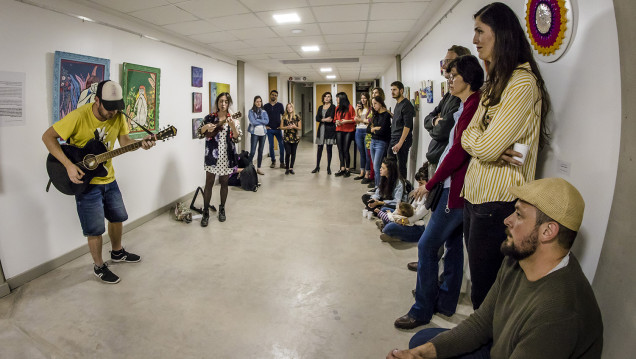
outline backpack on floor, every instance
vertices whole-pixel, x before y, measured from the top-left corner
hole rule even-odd
[[[240,174],[240,182],[241,188],[247,191],[252,191],[257,192],[259,185],[258,179],[258,175],[255,168],[253,164],[248,164],[243,170]]]

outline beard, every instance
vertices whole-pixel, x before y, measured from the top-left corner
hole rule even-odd
[[[506,232],[507,238],[502,244],[500,248],[501,252],[504,256],[509,256],[514,259],[518,261],[525,259],[535,253],[538,246],[538,228],[535,228],[532,233],[523,239],[520,248],[516,246],[513,240],[508,240],[512,237],[508,228],[506,228]]]

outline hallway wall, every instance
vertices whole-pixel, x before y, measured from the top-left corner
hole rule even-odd
[[[208,109],[209,81],[230,83],[232,97],[236,95],[236,65],[219,55],[202,55],[112,28],[10,0],[0,0],[0,41],[4,53],[0,60],[0,71],[26,72],[26,126],[0,127],[0,258],[6,278],[11,278],[80,247],[87,246],[80,228],[73,197],[62,195],[53,188],[47,194],[44,189],[48,179],[45,168],[46,149],[41,140],[41,135],[51,124],[53,61],[56,50],[111,59],[110,78],[120,82],[121,63],[126,62],[161,68],[161,78],[159,120],[161,126],[174,125],[179,131],[177,137],[168,142],[160,143],[150,151],[141,150],[121,156],[114,160],[117,178],[125,199],[130,222],[140,218],[190,192],[203,183],[204,175],[202,168],[203,141],[191,139],[191,118],[203,117]],[[267,73],[246,65],[246,75],[249,80],[247,92],[260,85],[266,90]],[[204,88],[192,88],[190,81],[190,66],[203,67]],[[192,92],[203,92],[203,112],[195,114],[191,112]],[[123,24],[118,20],[123,28],[139,28],[138,23]],[[111,16],[94,12],[91,16]]]
[[[621,102],[618,43],[614,7],[611,0],[582,0],[573,2],[578,4],[578,22],[569,50],[555,63],[538,62],[552,100],[553,110],[550,120],[553,134],[551,146],[540,154],[536,177],[564,177],[580,190],[586,202],[586,209],[583,224],[573,248],[589,281],[593,280],[606,231],[615,185],[621,129]],[[409,53],[402,53],[402,78],[405,86],[410,86],[413,94],[423,80],[434,80],[434,104],[420,104],[420,122],[440,102],[440,82],[444,80],[440,73],[439,63],[450,46],[454,44],[466,46],[476,55],[473,43],[473,14],[491,1],[479,0],[475,1],[463,1]],[[407,51],[446,13],[455,2],[447,2],[432,19],[410,46]],[[423,163],[430,138],[426,131],[419,131],[420,151],[417,164]],[[395,67],[391,66],[382,78],[385,91],[396,78]],[[524,1],[502,1],[510,5],[520,18],[524,18]],[[559,172],[558,160],[570,163],[570,174]]]

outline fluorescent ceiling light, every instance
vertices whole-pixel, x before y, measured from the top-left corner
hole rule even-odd
[[[145,35],[142,36],[144,37],[152,40],[159,41],[159,39],[151,36]]]
[[[77,18],[81,19],[81,20],[90,22],[94,22],[95,21],[87,17],[81,16],[77,16]]]
[[[299,34],[303,32],[303,30],[301,29],[293,29],[292,28],[291,33],[295,34]]]
[[[324,68],[320,68],[320,72],[331,72],[332,70],[332,68],[330,67],[326,67]]]
[[[319,51],[319,47],[315,45],[311,45],[313,46],[303,46],[301,47],[302,51],[307,52],[315,52]]]
[[[297,13],[289,13],[285,14],[274,14],[273,17],[278,24],[295,23],[299,23],[301,20]]]
[[[329,79],[335,79],[336,77],[336,75],[327,75],[326,78]]]

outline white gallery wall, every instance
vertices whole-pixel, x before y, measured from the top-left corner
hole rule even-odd
[[[3,54],[0,58],[0,71],[21,72],[26,74],[26,122],[24,126],[0,127],[0,259],[6,278],[11,278],[87,244],[79,225],[73,197],[61,194],[52,187],[49,193],[44,192],[48,179],[45,168],[45,160],[48,153],[40,137],[51,124],[53,68],[54,52],[61,51],[110,59],[110,78],[121,82],[122,63],[126,62],[161,68],[159,118],[160,126],[173,125],[179,130],[177,137],[148,151],[140,150],[117,157],[114,164],[119,185],[123,193],[129,216],[129,222],[140,218],[193,191],[204,183],[203,161],[204,141],[191,139],[192,118],[203,117],[208,109],[208,83],[212,81],[230,84],[232,96],[236,96],[237,67],[229,60],[222,61],[95,23],[85,22],[63,14],[8,0],[0,0],[0,42]],[[266,88],[267,73],[247,66],[247,77],[253,86]],[[191,88],[191,65],[203,68],[203,88]],[[203,92],[203,113],[192,113],[192,92]]]
[[[586,202],[584,221],[573,249],[590,281],[594,278],[607,226],[616,181],[621,125],[621,108],[619,58],[616,23],[612,0],[573,0],[577,8],[578,19],[574,37],[567,52],[555,63],[538,62],[551,98],[553,107],[551,119],[552,139],[551,146],[540,154],[537,177],[563,177],[579,189]],[[420,88],[422,80],[434,80],[434,104],[421,103],[419,115],[420,122],[440,102],[440,82],[445,80],[440,74],[439,63],[450,46],[455,44],[467,47],[476,55],[473,43],[473,14],[491,1],[479,0],[464,0],[412,50],[407,53],[446,13],[455,2],[445,4],[402,55],[402,82],[411,88],[411,93]],[[417,165],[423,163],[430,138],[426,131],[420,131],[419,138],[420,144]],[[525,24],[524,0],[505,0],[508,4]],[[390,67],[381,79],[385,92],[397,77],[395,67]],[[559,160],[570,164],[569,174],[559,171],[558,166]]]

